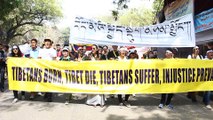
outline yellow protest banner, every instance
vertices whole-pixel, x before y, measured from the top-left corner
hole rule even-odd
[[[133,94],[148,93],[173,93],[193,91],[206,91],[213,90],[213,61],[209,60],[195,60],[183,59],[145,60],[105,61],[84,61],[80,62],[50,61],[37,59],[19,58],[8,58],[8,67],[9,89],[12,90],[49,92],[76,93],[113,94],[124,93]]]

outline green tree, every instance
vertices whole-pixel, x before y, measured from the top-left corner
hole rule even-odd
[[[153,3],[153,7],[152,5],[153,9],[153,13],[154,15],[153,19],[154,23],[157,23],[157,21],[159,22],[163,22],[159,20],[159,18],[164,19],[162,18],[164,14],[163,12],[164,0],[155,0]]]
[[[13,6],[15,6],[13,10],[5,10],[9,12],[9,13],[5,15],[2,14],[4,17],[2,24],[0,24],[0,41],[7,44],[8,43],[13,39],[16,37],[20,36],[24,36],[26,34],[31,31],[37,31],[39,30],[35,29],[35,26],[41,26],[43,25],[45,21],[54,21],[58,19],[58,18],[62,16],[61,8],[59,5],[57,0],[15,0],[19,2]]]
[[[0,20],[2,23],[4,19],[5,21],[5,18],[7,15],[8,14],[15,8],[20,5],[21,1],[22,0],[0,0]]]
[[[116,6],[114,11],[113,9],[112,11],[112,16],[113,16],[115,21],[118,20],[118,17],[121,10],[128,9],[128,2],[129,4],[130,0],[113,0],[113,4]]]
[[[153,20],[153,14],[151,9],[147,9],[142,7],[143,8],[134,9],[136,8],[132,9],[131,9],[126,12],[119,17],[118,23],[122,25],[127,26],[137,27],[142,26],[149,25],[153,23],[152,18]]]
[[[46,38],[50,38],[55,44],[59,43],[60,44],[69,43],[69,39],[70,29],[69,27],[65,28],[58,28],[56,25],[52,24],[46,24],[42,26],[35,26],[35,29],[39,30],[35,32],[36,31],[31,31],[25,34],[24,37],[21,37],[19,36],[11,40],[10,44],[23,44],[23,43],[32,39],[35,38],[38,40],[38,44],[41,46],[43,42],[44,39]]]
[[[119,18],[117,21],[113,20],[113,17],[111,16],[102,16],[96,19],[99,19],[104,22],[107,23],[115,24],[116,23],[118,25],[126,26],[137,27],[142,26],[149,25],[153,24],[153,21],[154,15],[152,11],[152,9],[147,9],[149,8],[140,7],[142,8],[137,8],[137,9],[135,8],[123,11],[123,13],[120,13]]]
[[[115,10],[112,11],[112,15],[116,21],[117,19],[118,21],[118,17],[119,17],[121,12],[126,9],[128,9],[128,5],[130,1],[131,0],[113,0],[113,4],[116,5]],[[160,13],[164,5],[164,3],[168,0],[154,0],[152,8],[154,9],[150,11],[154,12],[153,13],[152,18],[153,16],[152,20],[154,24],[156,22],[156,18]],[[149,11],[148,13],[150,14]]]
[[[67,44],[68,43],[69,44],[70,30],[70,28],[68,27],[66,28],[65,28],[59,31],[61,31],[60,41],[66,43]]]
[[[155,15],[158,11],[159,12],[163,7],[164,5],[164,0],[155,0],[153,3],[153,11]]]

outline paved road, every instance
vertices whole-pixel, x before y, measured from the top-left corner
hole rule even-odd
[[[176,94],[172,102],[173,102],[175,108],[172,110],[166,109],[158,109],[157,106],[159,102],[160,95],[136,95],[136,97],[131,96],[130,101],[132,106],[129,108],[125,107],[121,107],[117,105],[118,103],[117,98],[111,98],[107,99],[106,106],[102,108],[98,107],[88,106],[83,103],[85,103],[86,95],[74,94],[73,102],[68,105],[64,105],[64,98],[63,94],[55,94],[53,102],[49,103],[48,102],[44,102],[42,97],[38,97],[33,101],[28,100],[20,101],[12,105],[11,103],[13,99],[13,95],[11,91],[8,90],[3,93],[0,93],[0,120],[137,120],[152,119],[150,120],[157,119],[155,120],[164,119],[189,119],[193,120],[196,119],[200,119],[213,120],[213,111],[207,110],[201,102],[201,98],[200,97],[197,104],[190,103],[192,102],[184,96],[186,94]],[[30,96],[28,94],[26,99]]]

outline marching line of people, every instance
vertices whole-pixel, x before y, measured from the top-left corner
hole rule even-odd
[[[112,50],[109,50],[108,46],[105,45],[100,47],[94,44],[91,51],[87,51],[85,45],[84,47],[80,47],[76,50],[73,46],[70,50],[68,46],[61,48],[60,44],[56,44],[56,48],[53,48],[53,42],[49,39],[45,39],[41,48],[38,46],[38,42],[35,38],[30,41],[31,49],[28,55],[24,55],[21,51],[18,45],[13,45],[9,53],[9,46],[4,46],[0,43],[0,73],[0,79],[1,77],[0,85],[0,89],[3,93],[5,88],[4,86],[6,66],[7,66],[6,61],[7,57],[28,57],[32,59],[56,60],[63,61],[84,61],[88,60],[92,61],[103,60],[114,60],[139,59],[139,55],[135,49],[128,49],[122,46],[119,50],[117,45],[112,45]],[[105,104],[106,96],[102,94],[87,94],[86,104],[88,105],[95,106],[100,105],[102,108]],[[158,106],[161,110],[165,106],[169,108],[169,109],[173,109],[173,105],[171,104],[174,94],[170,93],[171,94],[162,94],[160,102]],[[36,95],[42,95],[47,102],[52,102],[53,93],[48,92],[44,93],[38,92],[39,93],[30,92],[30,100],[34,99]],[[117,95],[119,104],[121,106],[125,106],[130,107],[128,100],[130,96],[129,94],[122,95]],[[193,47],[193,53],[187,57],[189,59],[204,59],[199,53],[199,47]],[[211,92],[209,91],[204,92],[203,101],[208,109],[213,109],[210,105],[210,98]],[[173,49],[167,49],[165,53],[165,59],[171,59],[175,58]],[[148,51],[144,58],[152,59],[156,59],[157,55],[155,51]],[[186,96],[194,102],[197,102],[196,96],[196,92],[189,92]],[[65,104],[68,105],[72,98],[72,93],[65,93]],[[213,50],[207,50],[206,55],[208,60],[213,60]],[[18,95],[18,91],[13,90],[14,98],[12,103],[15,103],[19,101]],[[25,98],[25,92],[20,90],[21,94],[21,99],[24,100]],[[111,95],[113,97],[115,96]],[[121,97],[124,96],[124,100],[123,97]]]

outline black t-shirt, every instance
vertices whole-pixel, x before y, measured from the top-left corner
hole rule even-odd
[[[107,55],[102,54],[100,58],[100,60],[107,60],[107,58],[108,60]]]
[[[78,53],[74,52],[71,52],[71,57],[70,55],[72,61],[73,60],[74,60],[78,58]]]
[[[118,51],[110,51],[107,56],[108,59],[114,58],[112,59],[118,59],[119,54]]]

